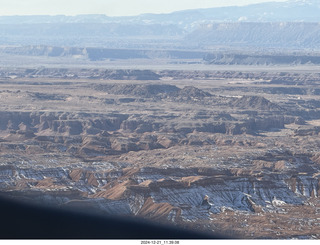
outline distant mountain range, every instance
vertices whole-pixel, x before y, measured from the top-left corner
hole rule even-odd
[[[320,0],[290,0],[285,2],[269,2],[238,7],[225,7],[179,11],[168,14],[148,14],[126,17],[109,17],[105,15],[51,16],[0,16],[0,45],[45,45],[95,47],[120,48],[188,48],[194,48],[201,49],[216,45],[246,46],[268,48],[301,48],[316,49],[320,48]]]
[[[173,25],[177,25],[185,29],[196,28],[198,23],[217,22],[238,22],[236,21],[259,22],[320,22],[320,0],[290,0],[285,2],[270,2],[240,6],[222,7],[202,9],[196,9],[180,11],[167,14],[144,14],[136,16],[122,17],[109,17],[105,15],[89,15],[67,16],[62,15],[52,16],[0,16],[0,24],[29,24],[52,23],[117,23],[143,24],[148,25],[152,24]]]

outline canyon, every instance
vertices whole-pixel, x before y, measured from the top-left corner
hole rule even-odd
[[[2,195],[18,200],[72,210],[77,209],[103,216],[138,217],[161,223],[215,234],[215,232],[231,235],[236,238],[298,238],[319,239],[320,201],[320,159],[319,151],[320,113],[318,99],[320,88],[320,76],[314,64],[292,68],[285,65],[280,72],[272,67],[249,69],[235,65],[227,69],[188,70],[148,69],[113,69],[68,67],[63,69],[54,67],[42,68],[13,67],[1,68],[0,89],[0,186]]]
[[[319,0],[289,0],[280,2],[267,2],[249,5],[185,10],[166,14],[143,14],[136,16],[110,17],[102,14],[17,16],[0,16],[0,209],[3,219],[0,238],[42,238],[49,234],[62,234],[68,238],[89,238],[90,229],[103,238],[127,238],[126,234],[135,239],[147,229],[159,232],[163,235],[155,238],[173,238],[163,236],[170,227],[177,227],[188,238],[195,236],[241,239],[320,239],[320,105]],[[48,207],[53,213],[37,213]],[[139,221],[148,222],[140,231]],[[34,205],[24,213],[23,206]],[[59,211],[67,215],[58,217]],[[110,220],[101,223],[105,217]],[[80,219],[71,220],[72,216]]]

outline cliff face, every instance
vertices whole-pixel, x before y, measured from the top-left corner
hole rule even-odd
[[[274,64],[281,65],[287,64],[296,65],[315,64],[315,65],[320,63],[320,57],[315,55],[274,55],[262,54],[258,55],[250,54],[230,54],[216,53],[206,54],[203,60],[210,64],[221,65],[276,65]],[[248,43],[252,40],[247,39]],[[269,45],[266,42],[265,45]]]
[[[291,22],[287,23],[279,22],[265,22],[261,23],[247,22],[231,22],[229,23],[214,23],[202,26],[186,37],[186,41],[198,44],[203,47],[209,45],[223,44],[226,45],[248,47],[262,47],[266,48],[275,47],[293,47],[306,47],[310,44],[319,47],[319,43],[313,41],[320,29],[318,23],[295,23]],[[306,57],[298,57],[274,56],[272,57],[268,56],[250,55],[243,57],[240,55],[227,55],[222,57],[214,57],[217,63],[228,64],[266,64],[275,62],[279,64],[284,63],[303,63],[311,60],[304,61]],[[316,58],[315,60],[317,64],[320,60]]]

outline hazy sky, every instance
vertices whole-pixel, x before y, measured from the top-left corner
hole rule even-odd
[[[286,0],[0,0],[0,15],[57,15],[61,14],[66,15],[91,14],[105,14],[109,16],[114,16],[137,15],[143,13],[166,13],[180,10],[198,8],[202,8],[238,5],[246,5],[256,3],[275,1],[279,2],[283,2]]]

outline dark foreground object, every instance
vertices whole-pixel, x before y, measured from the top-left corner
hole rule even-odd
[[[217,236],[211,236],[199,233],[161,225],[157,225],[143,220],[128,218],[129,219],[110,217],[103,217],[96,215],[87,214],[82,212],[63,210],[16,202],[6,198],[0,197],[0,215],[1,219],[0,232],[0,239],[47,239],[51,238],[56,239],[222,239],[227,237]]]

